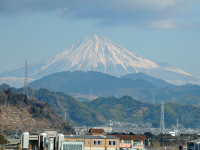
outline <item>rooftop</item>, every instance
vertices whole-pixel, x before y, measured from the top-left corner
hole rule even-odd
[[[121,139],[119,140],[146,140],[146,137],[142,135],[111,135],[119,138]]]
[[[64,138],[69,138],[74,139],[72,138],[86,139],[119,139],[119,138],[114,136],[100,135],[96,136],[92,135],[64,135]]]

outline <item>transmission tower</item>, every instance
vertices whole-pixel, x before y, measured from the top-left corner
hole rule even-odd
[[[27,58],[25,62],[25,67],[24,80],[24,87],[23,92],[27,97],[28,95],[28,91],[27,87],[28,83],[27,72]]]
[[[177,117],[177,131],[179,128],[179,122]]]
[[[160,131],[161,133],[165,133],[165,128],[164,115],[164,103],[162,100],[161,105],[161,112],[160,125]]]
[[[155,94],[154,90],[152,94],[153,98],[153,104],[155,104]]]

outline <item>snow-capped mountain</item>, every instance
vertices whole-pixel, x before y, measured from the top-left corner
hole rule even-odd
[[[71,47],[64,50],[60,52],[56,55],[50,58],[45,61],[38,64],[29,66],[28,72],[28,76],[33,79],[37,79],[46,75],[51,74],[56,72],[81,70],[84,71],[96,71],[105,73],[116,76],[121,76],[126,74],[133,73],[142,72],[157,78],[163,79],[167,81],[172,83],[183,84],[190,81],[190,83],[196,83],[196,79],[194,79],[192,75],[181,70],[180,69],[167,66],[162,66],[158,64],[143,57],[139,56],[123,47],[115,43],[109,39],[101,36],[93,35],[75,43]],[[0,77],[23,77],[24,73],[24,69],[22,68],[13,71],[5,72],[0,74]]]

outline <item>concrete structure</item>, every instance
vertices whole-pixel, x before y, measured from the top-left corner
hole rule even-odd
[[[120,138],[120,149],[124,149],[122,150],[127,149],[127,150],[134,149],[141,150],[145,148],[144,144],[144,140],[146,140],[146,137],[145,136],[135,135],[112,135],[119,138]]]
[[[21,137],[22,144],[21,145],[22,150],[25,150],[29,148],[29,132],[23,132],[22,136]]]
[[[64,136],[65,141],[77,142],[77,141],[81,142],[80,141],[84,143],[84,149],[87,150],[119,150],[119,144],[120,142],[118,137],[111,136],[105,135],[78,135],[80,136],[74,135],[65,135],[65,138]]]
[[[62,134],[57,134],[57,132],[55,131],[47,131],[43,133],[41,133],[38,135],[29,135],[29,133],[28,132],[24,132],[21,137],[21,141],[20,143],[22,147],[22,150],[26,150],[30,147],[28,146],[31,145],[33,150],[43,150],[44,146],[46,149],[47,150],[61,150],[62,141],[64,141],[64,135]]]
[[[200,139],[196,139],[198,140],[189,141],[187,144],[187,150],[200,150]]]
[[[66,141],[62,141],[61,144],[61,150],[84,150],[84,143],[82,142],[78,142]]]

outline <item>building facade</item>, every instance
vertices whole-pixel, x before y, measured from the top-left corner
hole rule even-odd
[[[119,138],[120,138],[120,149],[126,150],[127,148],[127,150],[131,149],[135,149],[140,150],[145,149],[145,145],[144,140],[145,142],[146,138],[145,136],[135,135],[112,135]]]
[[[189,141],[187,144],[187,150],[200,150],[200,139],[196,139],[198,140]]]
[[[84,144],[84,149],[87,150],[119,150],[119,142],[120,142],[119,138],[113,136],[103,135],[78,135],[80,136],[74,135],[65,135],[64,138],[65,141],[76,141],[83,142]]]

